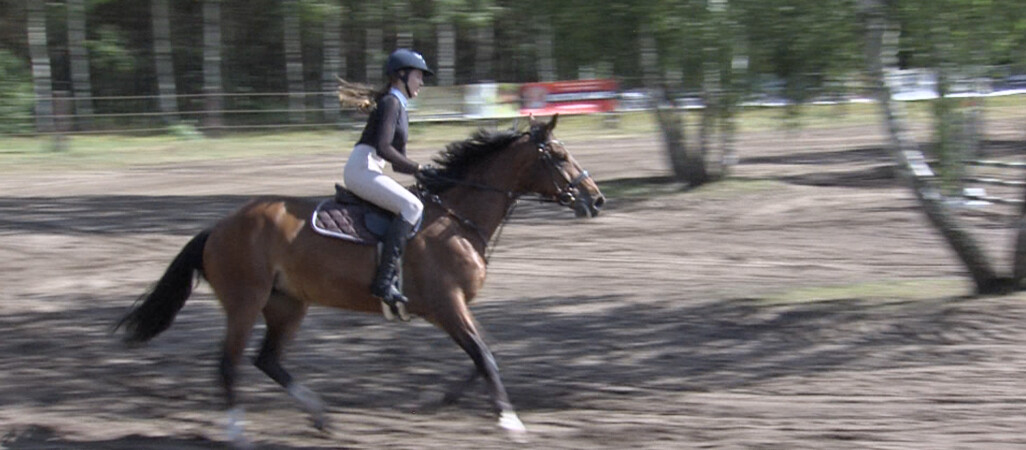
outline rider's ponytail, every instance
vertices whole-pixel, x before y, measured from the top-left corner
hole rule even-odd
[[[375,90],[373,87],[365,84],[347,81],[338,77],[339,85],[337,92],[340,104],[344,108],[355,108],[365,113],[369,113],[375,110],[378,102],[382,97],[388,93],[391,88],[391,83],[386,84],[383,88]]]

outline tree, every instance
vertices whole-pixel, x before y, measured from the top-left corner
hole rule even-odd
[[[365,81],[369,83],[374,83],[382,77],[382,70],[385,55],[383,38],[383,17],[384,5],[381,0],[364,2],[364,8],[363,13],[366,37],[365,54]]]
[[[711,0],[698,9],[693,5],[689,8],[666,9],[659,1],[649,4],[656,26],[663,38],[664,45],[696,49],[692,60],[702,69],[696,74],[700,79],[702,106],[700,115],[697,144],[689,144],[687,131],[688,123],[687,110],[678,110],[673,94],[683,91],[683,85],[675,86],[665,81],[655,82],[661,71],[656,66],[659,52],[649,32],[642,30],[640,45],[645,83],[663,97],[655,105],[655,113],[662,132],[671,164],[677,179],[690,186],[696,186],[725,177],[735,158],[732,147],[736,130],[734,120],[741,97],[734,70],[742,67],[734,64],[736,48],[743,39],[731,16],[735,3],[729,3],[725,0]],[[700,26],[681,35],[678,27],[684,17],[696,18]],[[679,59],[669,59],[671,64],[679,64]]]
[[[889,131],[891,153],[901,169],[901,175],[909,185],[928,219],[947,241],[970,273],[979,294],[989,294],[1006,292],[1018,286],[1024,275],[1019,267],[1026,266],[1026,251],[1021,250],[1026,246],[1026,222],[1020,218],[1019,239],[1014,263],[1015,271],[1012,278],[998,276],[981,248],[966,228],[948,208],[939,189],[935,186],[933,173],[908,130],[903,105],[893,100],[886,72],[895,68],[897,64],[897,32],[893,26],[888,26],[887,16],[888,12],[883,0],[860,0],[860,9],[865,19],[866,29],[866,43],[867,75]]]
[[[465,5],[464,0],[441,0],[436,3],[434,22],[436,26],[437,46],[437,77],[439,86],[450,86],[455,84],[456,42],[456,18],[459,12]]]
[[[52,71],[47,41],[45,1],[29,1],[27,6],[28,36],[29,53],[30,53],[36,105],[35,110],[37,131],[44,133],[54,132],[54,110],[52,84]]]
[[[302,43],[300,31],[299,0],[284,0],[282,6],[284,10],[283,36],[286,66],[286,74],[289,97],[289,115],[291,123],[299,123],[303,122],[304,97],[303,64],[301,49]]]
[[[322,6],[323,26],[323,58],[321,87],[322,85],[324,117],[327,122],[336,122],[339,118],[339,103],[337,97],[333,94],[337,85],[337,77],[343,76],[346,71],[346,64],[345,53],[342,48],[341,33],[342,22],[344,17],[343,8],[336,0],[329,0]]]
[[[475,60],[473,75],[473,81],[478,82],[495,79],[492,62],[494,58],[495,47],[494,43],[495,39],[494,17],[496,10],[492,0],[476,0],[471,5],[468,20],[475,31],[475,48],[474,52]]]
[[[170,27],[170,16],[168,0],[151,0],[151,14],[153,34],[153,48],[158,87],[158,102],[165,124],[175,124],[179,122],[177,99],[177,91],[172,53],[172,47]]]
[[[223,111],[224,107],[223,90],[223,84],[221,72],[222,59],[221,54],[221,0],[204,0],[203,7],[203,92],[205,94],[206,120],[205,128],[213,130],[223,127]]]
[[[86,36],[86,17],[84,0],[67,0],[68,42],[70,57],[70,68],[72,83],[72,94],[74,98],[74,112],[77,116],[80,123],[85,120],[82,115],[88,116],[93,114],[92,99],[92,90],[90,80],[90,71],[89,56],[85,48]]]

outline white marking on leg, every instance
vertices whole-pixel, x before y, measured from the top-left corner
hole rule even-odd
[[[499,417],[499,426],[504,429],[512,433],[522,434],[527,432],[526,428],[514,411],[503,411]]]
[[[409,322],[412,318],[410,314],[407,310],[406,304],[401,302],[397,304],[397,309],[399,313],[399,318],[404,322]]]
[[[245,424],[244,416],[245,416],[244,410],[240,405],[227,410],[228,424],[227,422],[226,433],[228,440],[232,443],[233,447],[240,449],[249,449],[253,448],[252,444],[247,440],[244,434]]]
[[[286,388],[289,395],[299,402],[304,411],[310,414],[316,428],[323,429],[325,425],[325,406],[318,394],[297,382],[293,382]]]
[[[388,304],[381,300],[382,311],[384,316],[387,321],[396,321],[396,316],[392,313],[391,309]]]

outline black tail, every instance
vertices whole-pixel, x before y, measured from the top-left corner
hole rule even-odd
[[[169,328],[175,317],[184,305],[193,290],[195,273],[203,274],[203,251],[211,230],[205,230],[191,239],[171,263],[160,280],[138,299],[132,309],[114,327],[115,331],[124,326],[126,333],[124,340],[130,343],[141,343],[149,340]]]

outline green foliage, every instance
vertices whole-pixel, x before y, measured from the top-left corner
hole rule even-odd
[[[137,64],[128,44],[128,40],[121,30],[109,25],[100,27],[96,32],[97,38],[87,43],[91,63],[98,72],[124,75],[133,73],[136,69]]]
[[[34,96],[31,77],[27,63],[19,59],[6,50],[0,50],[0,133],[28,132],[32,126],[31,120],[24,119],[31,116]]]

